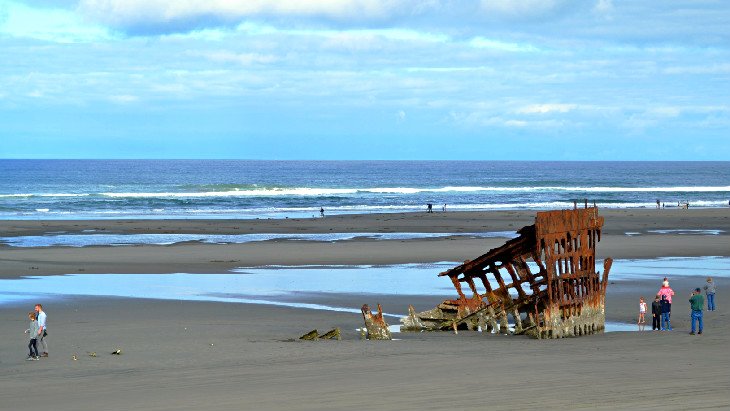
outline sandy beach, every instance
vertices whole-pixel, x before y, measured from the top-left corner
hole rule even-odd
[[[730,337],[724,296],[730,281],[717,277],[719,311],[705,313],[705,334],[689,336],[689,290],[704,283],[702,276],[670,278],[676,294],[672,318],[673,332],[615,332],[563,340],[534,340],[520,336],[502,336],[476,332],[444,333],[399,333],[395,342],[362,341],[357,329],[363,325],[360,314],[251,304],[88,297],[66,297],[43,303],[49,316],[50,357],[37,362],[25,362],[27,314],[33,304],[7,302],[0,310],[0,410],[218,410],[225,407],[248,410],[437,409],[730,409],[730,361],[725,353]],[[21,248],[0,245],[0,279],[78,273],[225,273],[234,268],[271,265],[394,264],[466,260],[504,243],[505,238],[469,238],[458,233],[511,231],[533,223],[534,211],[504,211],[350,215],[311,219],[211,220],[0,221],[0,232],[5,237],[68,233],[98,232],[119,234],[162,233],[210,234],[368,232],[426,232],[455,234],[444,238],[401,240],[358,239],[333,242],[277,240],[238,244],[207,244],[196,242],[168,245]],[[730,256],[730,209],[600,210],[606,220],[598,254],[598,258],[637,259],[664,257]],[[628,323],[635,321],[639,297],[655,294],[664,273],[656,273],[656,278],[610,282],[605,315],[609,321]],[[403,295],[351,294],[308,294],[308,301],[354,308],[381,303],[388,312],[403,313],[409,303],[420,309],[429,309],[448,296],[410,296],[405,289]],[[315,328],[323,332],[337,326],[343,331],[343,341],[302,342],[296,338]],[[109,355],[119,347],[123,355]]]

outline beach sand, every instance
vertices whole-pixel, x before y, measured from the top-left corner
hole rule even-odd
[[[719,311],[705,313],[705,334],[689,336],[689,291],[704,282],[702,277],[670,278],[676,292],[671,332],[615,332],[563,340],[539,340],[474,332],[446,333],[397,333],[395,341],[363,341],[357,330],[363,323],[359,314],[246,304],[109,298],[69,297],[44,303],[49,317],[50,357],[36,362],[24,362],[29,303],[8,303],[0,308],[0,410],[218,410],[231,407],[244,410],[445,409],[649,409],[730,408],[729,318],[722,307],[729,279],[717,278]],[[71,273],[223,273],[232,268],[276,264],[381,264],[464,260],[476,257],[504,243],[505,239],[451,237],[434,239],[380,241],[361,239],[329,243],[281,241],[226,245],[193,243],[164,246],[14,248],[0,247],[0,278]],[[90,229],[116,233],[222,233],[437,232],[511,231],[533,222],[534,212],[508,212],[387,214],[275,220],[1,221],[2,235],[36,235],[60,231],[72,233]],[[730,209],[648,210],[601,210],[606,220],[598,257],[631,258],[730,255]],[[605,313],[609,321],[635,322],[639,296],[652,297],[664,273],[658,273],[655,279],[610,282]],[[434,296],[351,294],[343,295],[311,294],[307,301],[355,308],[381,303],[388,312],[403,313],[409,303],[425,310],[454,295]],[[340,326],[344,340],[305,342],[296,338],[315,328],[322,331]],[[719,235],[651,234],[649,230],[725,230]],[[119,347],[123,355],[109,355]]]

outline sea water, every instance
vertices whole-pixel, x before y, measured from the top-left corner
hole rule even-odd
[[[175,218],[274,218],[319,216],[320,207],[327,214],[421,211],[430,203],[436,211],[449,210],[507,210],[571,208],[574,201],[581,203],[585,199],[607,208],[655,207],[657,199],[669,208],[688,202],[691,207],[728,207],[730,199],[730,162],[613,162],[419,161],[274,161],[220,160],[0,160],[0,219]]]

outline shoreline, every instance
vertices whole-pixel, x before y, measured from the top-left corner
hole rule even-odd
[[[0,278],[88,272],[105,273],[222,273],[238,267],[251,267],[269,265],[380,265],[450,261],[462,261],[475,258],[505,243],[505,238],[467,238],[457,233],[512,231],[534,223],[535,212],[500,211],[496,212],[462,212],[383,214],[365,214],[308,219],[256,220],[180,220],[42,221],[0,220],[0,232],[4,237],[58,234],[91,234],[85,230],[108,234],[239,234],[284,233],[302,234],[363,232],[382,233],[412,232],[417,233],[454,233],[454,236],[400,240],[378,240],[363,238],[330,242],[299,240],[271,240],[256,242],[219,244],[187,242],[170,245],[145,245],[66,247],[59,246],[31,248],[0,246]],[[730,209],[643,210],[599,210],[606,220],[596,258],[632,259],[670,257],[730,256]],[[671,230],[718,230],[716,235],[682,234]],[[665,230],[662,234],[651,230]]]

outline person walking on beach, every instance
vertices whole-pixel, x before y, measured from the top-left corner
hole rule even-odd
[[[39,329],[37,333],[37,339],[42,349],[41,357],[48,357],[47,334],[47,325],[46,327],[47,316],[43,309],[42,304],[35,304],[35,311],[37,314]]]
[[[653,303],[652,304],[652,330],[661,330],[662,305],[661,300],[661,295],[656,295]]]
[[[320,209],[320,216],[323,217],[324,217],[324,210],[322,206]]]
[[[715,304],[714,299],[715,301],[716,286],[711,277],[707,277],[707,283],[704,287],[706,293],[707,299],[707,311],[715,311]]]
[[[691,295],[689,300],[691,308],[691,330],[690,335],[695,335],[695,323],[698,322],[698,330],[697,334],[703,334],[703,318],[704,298],[701,293],[701,290],[698,286]]]
[[[36,313],[33,311],[28,313],[28,317],[30,321],[29,328],[25,330],[25,334],[29,334],[29,341],[28,345],[29,353],[28,357],[25,359],[28,361],[35,360],[39,360],[37,345],[37,341],[39,326],[38,322],[36,318]]]
[[[644,297],[640,297],[639,310],[639,316],[637,325],[638,324],[642,329],[645,322],[645,314],[647,310],[647,305],[645,301]]]
[[[671,303],[668,302],[665,295],[661,295],[662,318],[661,319],[661,330],[672,331],[670,320],[671,308]]]
[[[427,213],[433,213],[433,205],[431,203],[427,203]]]

